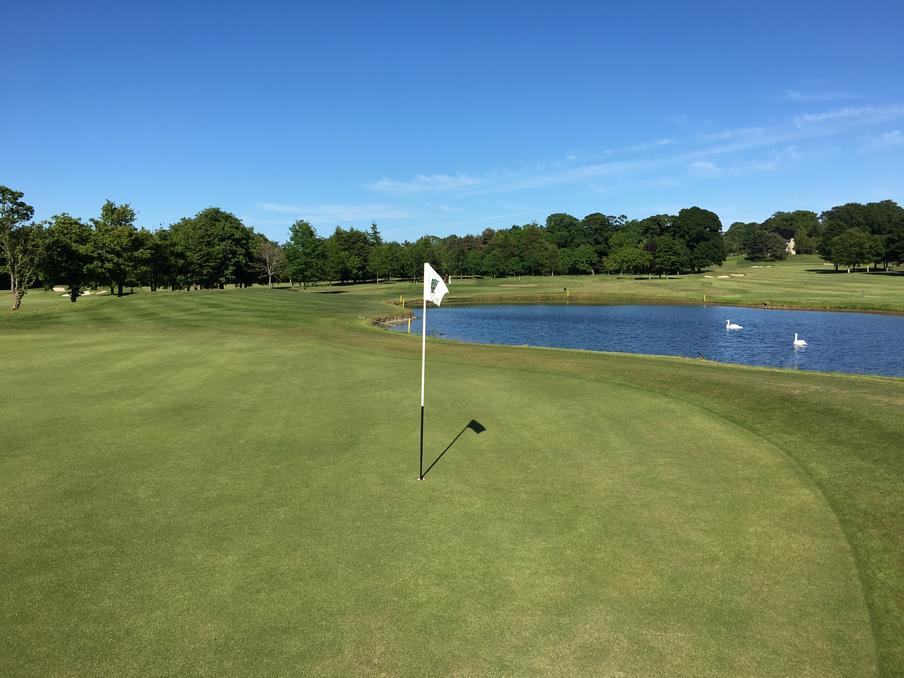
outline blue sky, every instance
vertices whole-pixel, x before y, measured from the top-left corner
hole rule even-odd
[[[628,3],[392,3],[380,8],[374,3],[4,3],[0,25],[0,63],[4,64],[3,102],[0,106],[0,182],[23,191],[41,219],[63,210],[84,217],[95,216],[105,198],[133,204],[141,224],[155,229],[213,204],[233,212],[260,231],[282,242],[295,218],[307,218],[324,234],[337,225],[367,227],[373,219],[390,239],[469,232],[544,219],[551,212],[624,214],[636,218],[697,204],[719,213],[725,227],[735,220],[762,220],[775,210],[824,209],[840,203],[890,198],[904,204],[904,2],[674,3],[636,1]]]

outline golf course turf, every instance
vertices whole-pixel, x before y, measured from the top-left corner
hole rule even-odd
[[[400,312],[389,300],[420,298],[418,284],[147,293],[69,301],[53,293],[30,292],[19,312],[0,315],[4,403],[0,446],[0,675],[479,675],[904,676],[904,380],[753,368],[685,359],[428,341],[425,459],[431,463],[473,418],[485,431],[466,430],[420,483],[417,478],[420,339],[375,328],[369,319]],[[729,262],[743,277],[640,281],[603,277],[451,281],[451,301],[554,297],[563,288],[594,301],[645,300],[699,302],[703,292],[717,302],[904,311],[904,278],[892,275],[816,274],[817,259],[765,269]]]

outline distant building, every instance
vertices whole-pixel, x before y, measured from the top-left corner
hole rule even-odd
[[[786,241],[786,248],[785,250],[788,255],[796,255],[796,245],[793,236],[791,239]]]

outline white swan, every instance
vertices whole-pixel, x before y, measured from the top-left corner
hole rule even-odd
[[[808,344],[805,340],[798,338],[798,333],[795,333],[794,336],[793,346],[796,348],[802,348],[807,347]]]
[[[730,320],[726,320],[726,324],[725,326],[726,330],[740,330],[744,327],[738,324],[732,323],[731,324]]]

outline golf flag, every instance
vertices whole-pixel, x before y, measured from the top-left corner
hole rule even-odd
[[[435,305],[440,306],[443,297],[448,293],[448,289],[445,283],[439,274],[434,270],[430,264],[425,262],[424,267],[424,288],[423,299],[426,301],[432,301]]]
[[[427,301],[432,301],[435,305],[440,306],[442,299],[448,292],[448,288],[440,276],[429,263],[424,262],[424,278],[422,328],[422,354],[421,377],[420,430],[420,461],[419,480],[423,480],[424,475],[423,464],[424,422],[425,385],[427,306]]]

